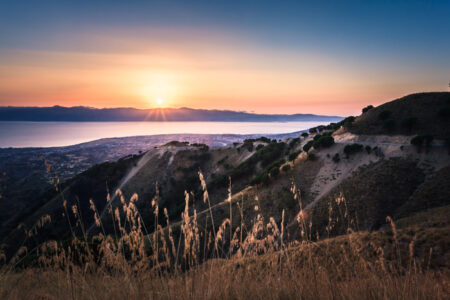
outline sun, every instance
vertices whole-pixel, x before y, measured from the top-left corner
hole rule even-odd
[[[160,98],[156,99],[156,101],[157,105],[161,106],[164,102],[164,99]]]

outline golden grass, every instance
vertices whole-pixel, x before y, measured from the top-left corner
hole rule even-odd
[[[255,216],[250,225],[246,225],[242,203],[232,201],[230,184],[227,202],[231,208],[229,214],[216,228],[203,174],[199,173],[203,194],[204,205],[208,204],[209,213],[200,221],[195,208],[189,204],[192,194],[185,192],[185,209],[182,215],[179,234],[174,234],[167,212],[164,208],[165,220],[159,220],[159,194],[157,193],[151,204],[155,214],[155,231],[149,234],[135,204],[139,199],[135,193],[128,201],[120,191],[115,192],[121,204],[114,209],[108,202],[108,211],[114,223],[114,234],[106,234],[94,202],[89,202],[99,233],[93,237],[87,234],[77,204],[68,209],[64,201],[65,213],[70,213],[77,219],[76,224],[70,224],[73,237],[69,243],[49,241],[31,249],[23,247],[0,270],[0,299],[294,299],[448,299],[450,295],[450,274],[447,269],[437,270],[429,269],[432,253],[418,257],[415,252],[416,235],[406,242],[400,239],[401,232],[390,217],[392,237],[390,243],[376,234],[355,232],[349,220],[340,220],[348,225],[349,234],[337,238],[321,240],[313,237],[311,221],[303,211],[300,191],[293,185],[291,191],[301,210],[296,219],[300,234],[298,239],[287,238],[284,210],[280,224],[271,217],[263,216],[257,204],[252,212]],[[36,234],[36,230],[51,221],[46,215],[29,232],[30,237]],[[341,194],[336,203],[346,211],[346,200]],[[234,217],[237,228],[233,225],[233,203],[239,211]],[[73,232],[82,232],[79,237]],[[335,223],[330,219],[329,226]]]

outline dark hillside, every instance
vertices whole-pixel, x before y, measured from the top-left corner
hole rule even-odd
[[[424,182],[412,196],[410,200],[402,206],[398,213],[400,217],[408,215],[413,212],[417,212],[440,206],[446,205],[450,205],[450,166],[447,166],[438,171],[430,178]]]
[[[312,220],[313,224],[319,232],[325,233],[325,229],[329,224],[330,209],[332,222],[330,231],[330,235],[343,234],[346,232],[348,224],[347,221],[354,222],[350,224],[350,228],[361,230],[372,230],[380,228],[380,226],[386,223],[386,216],[394,216],[401,206],[408,201],[410,197],[424,179],[424,174],[414,163],[400,158],[385,160],[362,167],[350,177],[346,179],[329,194],[329,196],[322,198],[315,207],[312,213]],[[346,200],[339,203],[338,199],[341,193]]]
[[[390,135],[395,134],[413,135],[418,134],[430,134],[439,139],[446,139],[450,137],[450,92],[435,92],[433,93],[422,93],[412,94],[386,103],[374,108],[370,109],[357,118],[348,129],[351,133],[371,135],[384,134]]]

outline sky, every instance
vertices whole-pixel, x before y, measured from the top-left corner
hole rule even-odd
[[[377,105],[413,92],[449,90],[450,72],[450,1],[386,1],[264,1],[213,1],[121,1],[113,0],[41,1],[0,0],[0,106],[71,106],[152,108],[157,107],[186,107],[212,109],[226,109],[262,113],[312,113],[344,116],[357,113],[367,104]]]

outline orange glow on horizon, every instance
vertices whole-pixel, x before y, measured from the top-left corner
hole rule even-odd
[[[0,55],[3,59],[0,67],[0,105],[29,106],[51,106],[55,105],[70,106],[154,108],[159,107],[186,107],[208,109],[224,109],[262,113],[310,113],[347,116],[359,112],[362,107],[368,104],[375,105],[415,91],[418,80],[413,77],[409,83],[399,86],[385,83],[391,79],[376,67],[363,73],[342,62],[323,57],[318,53],[297,53],[291,52],[265,53],[251,45],[240,45],[240,49],[229,46],[212,46],[205,41],[188,42],[183,40],[183,47],[171,45],[143,46],[130,44],[134,49],[113,52],[61,52],[49,51],[1,50]],[[160,104],[157,99],[165,99]]]

